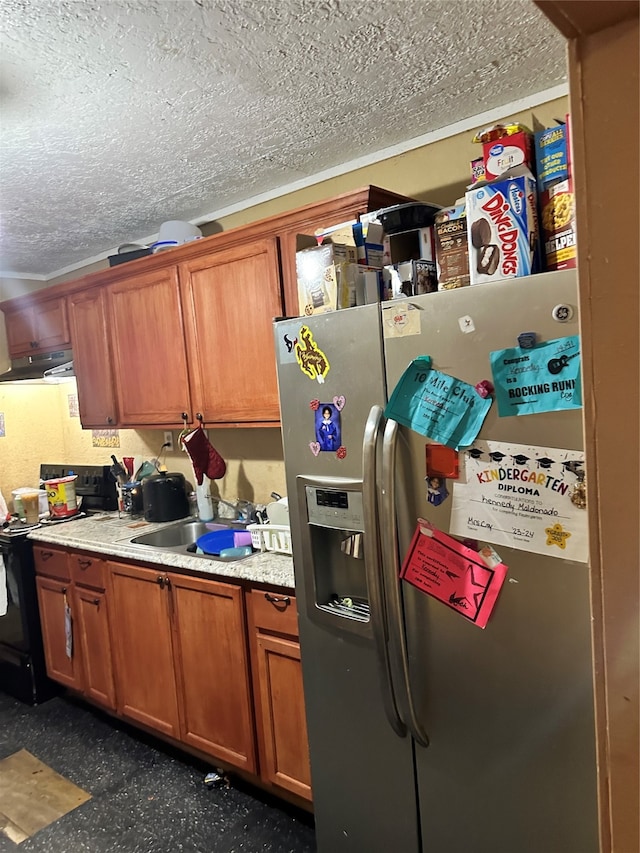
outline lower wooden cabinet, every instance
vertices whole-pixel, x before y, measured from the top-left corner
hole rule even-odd
[[[298,634],[296,602],[294,597],[253,589],[247,596],[251,642],[261,774],[264,780],[306,799],[311,800],[311,783],[307,731]]]
[[[253,719],[244,609],[242,588],[230,584],[172,574],[168,576],[173,615],[175,669],[182,712],[182,741],[252,773],[256,772]]]
[[[299,803],[312,800],[295,597],[213,579],[194,577],[136,564],[108,561],[94,555],[36,545],[35,554],[38,593],[47,668],[50,677],[122,717],[245,773],[273,792]]]
[[[111,710],[116,708],[107,599],[104,588],[104,560],[86,555],[55,548],[36,546],[34,550],[37,588],[47,671],[51,678],[81,693],[93,701]]]
[[[111,634],[116,676],[117,709],[122,715],[139,722],[173,738],[178,739],[180,730],[170,625],[170,602],[166,582],[166,575],[162,572],[125,564],[109,563],[109,593],[113,621]]]
[[[81,690],[83,686],[81,660],[75,640],[74,621],[72,606],[72,595],[69,583],[37,575],[36,580],[46,666],[49,677],[70,688]]]

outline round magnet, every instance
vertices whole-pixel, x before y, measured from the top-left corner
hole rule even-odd
[[[558,322],[564,323],[572,319],[574,312],[572,306],[567,304],[557,304],[552,311],[552,318]]]

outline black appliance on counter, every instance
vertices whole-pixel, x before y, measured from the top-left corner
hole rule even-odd
[[[28,533],[39,526],[15,521],[0,530],[0,548],[6,574],[7,611],[0,619],[0,690],[28,704],[39,704],[60,693],[62,688],[47,677],[37,597],[32,541],[27,538]],[[87,513],[117,510],[117,503],[115,483],[107,466],[41,465],[40,476],[42,480],[77,475],[76,493],[83,498],[82,512]],[[63,524],[79,519],[72,516],[50,523]]]
[[[145,520],[152,522],[164,522],[183,518],[189,515],[190,510],[186,487],[185,477],[179,473],[172,473],[163,472],[144,478],[142,485],[144,516]]]
[[[81,510],[86,513],[118,510],[118,505],[115,480],[110,472],[110,466],[47,464],[42,464],[40,468],[40,480],[53,480],[70,476],[76,475],[75,489],[77,497],[82,497]]]

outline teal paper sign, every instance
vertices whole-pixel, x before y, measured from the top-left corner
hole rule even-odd
[[[431,368],[431,356],[422,356],[412,361],[396,386],[385,410],[385,416],[435,441],[455,449],[472,444],[478,434],[492,402],[490,398],[482,398],[473,386]]]
[[[491,352],[490,358],[499,416],[504,417],[563,410],[579,409],[582,405],[581,390],[580,336],[569,336],[539,344],[530,349],[514,348]]]

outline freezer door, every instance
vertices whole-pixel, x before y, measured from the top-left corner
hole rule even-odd
[[[378,527],[370,519],[376,514],[375,469],[379,453],[381,413],[385,398],[379,306],[371,305],[318,317],[282,321],[275,324],[282,425],[296,585],[318,853],[387,853],[392,850],[414,853],[420,852],[413,745],[398,717],[389,679],[379,574]],[[324,406],[330,404],[342,451],[321,449],[324,440],[316,431]],[[310,367],[307,375],[295,355],[296,341],[304,348],[299,359]],[[319,383],[313,365],[324,371]]]
[[[426,501],[425,438],[403,427],[397,428],[394,471],[398,545],[396,560],[385,560],[385,581],[398,587],[404,613],[405,661],[395,647],[394,672],[406,669],[414,712],[419,725],[418,738],[429,746],[416,746],[418,787],[424,852],[452,853],[596,853],[598,846],[595,751],[588,565],[496,546],[509,572],[486,630],[481,630],[450,609],[396,577],[401,558],[407,551],[418,517],[428,518],[440,529],[448,532],[451,498],[436,508]],[[575,273],[567,272],[497,283],[412,299],[420,312],[420,335],[384,337],[389,393],[413,358],[430,354],[435,368],[473,384],[490,377],[489,352],[516,345],[518,333],[535,330],[542,340],[578,333]],[[571,449],[582,448],[582,422],[580,410],[498,419],[495,402],[481,431],[480,438]],[[564,303],[574,307],[574,319],[561,325],[553,319],[554,306]],[[464,332],[465,318],[470,318],[476,331]],[[382,524],[394,524],[389,511]],[[406,716],[407,697],[399,702]]]

